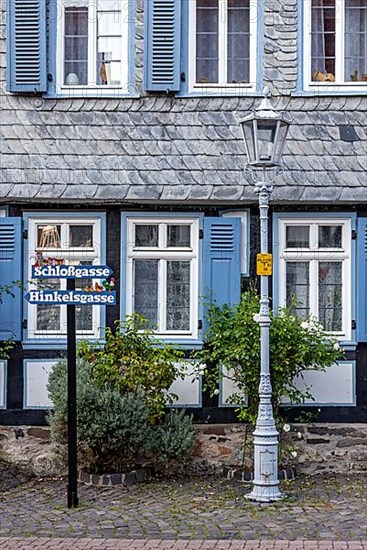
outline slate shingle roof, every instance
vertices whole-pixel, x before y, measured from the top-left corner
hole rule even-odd
[[[157,201],[188,204],[204,203],[244,205],[257,200],[251,178],[243,170],[245,155],[238,120],[259,104],[259,99],[227,97],[177,98],[166,96],[150,96],[139,99],[45,99],[11,95],[0,89],[0,202],[38,201],[99,203],[153,203]],[[367,95],[353,96],[291,96],[297,84],[298,58],[298,0],[262,0],[259,4],[259,17],[263,19],[264,43],[262,58],[264,84],[269,84],[277,99],[273,97],[276,108],[290,111],[294,118],[284,154],[285,168],[276,178],[272,201],[280,203],[367,203]],[[144,0],[136,0],[135,56],[136,90],[142,94]],[[0,0],[0,87],[5,82],[5,0]]]
[[[7,96],[2,98],[1,129],[1,175],[0,198],[10,200],[33,199],[67,201],[73,200],[107,202],[141,201],[198,202],[251,202],[256,200],[251,177],[243,171],[245,157],[238,120],[258,104],[259,99],[241,98],[217,98],[173,99],[169,97],[155,97],[131,100],[40,100]],[[367,201],[367,97],[336,98],[316,98],[272,99],[279,109],[286,110],[295,117],[290,129],[284,156],[284,171],[276,177],[273,202]]]

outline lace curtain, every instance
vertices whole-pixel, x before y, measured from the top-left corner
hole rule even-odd
[[[312,20],[311,65],[312,80],[334,81],[335,77],[336,43],[338,18],[342,15],[344,22],[344,81],[367,81],[367,5],[365,0],[345,0],[344,5],[345,12],[341,15],[339,7],[343,5],[337,3],[333,0],[312,0],[312,9],[311,16]]]
[[[366,0],[345,0],[345,64],[344,68],[346,81],[367,81],[367,5]]]

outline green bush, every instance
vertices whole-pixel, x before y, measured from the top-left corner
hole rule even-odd
[[[122,392],[132,392],[141,391],[150,412],[153,423],[162,417],[167,402],[172,403],[175,396],[167,392],[175,379],[179,374],[174,364],[180,361],[184,355],[184,353],[170,345],[160,342],[158,346],[147,321],[142,316],[135,314],[126,318],[125,322],[117,322],[114,331],[107,327],[105,333],[105,340],[99,349],[87,341],[81,342],[78,349],[81,356],[85,357],[93,366],[93,377],[97,386],[117,389]]]
[[[155,442],[157,446],[156,449],[159,458],[163,459],[172,459],[181,458],[189,453],[193,445],[195,437],[195,431],[192,424],[192,418],[185,415],[184,411],[172,411],[168,414],[166,416],[163,423],[156,428],[156,437]]]
[[[222,307],[212,306],[209,311],[209,330],[206,336],[204,349],[196,354],[201,361],[213,364],[214,368],[207,370],[206,383],[212,393],[217,393],[218,380],[222,375],[221,366],[227,367],[229,376],[238,386],[239,394],[234,397],[234,402],[239,402],[245,393],[248,397],[248,406],[239,408],[238,415],[240,419],[255,424],[258,406],[258,392],[260,377],[260,333],[259,318],[260,298],[253,286],[242,295],[241,303],[234,307],[226,305]],[[313,318],[302,319],[294,316],[291,309],[281,307],[276,314],[271,312],[270,339],[270,368],[274,414],[281,421],[280,405],[282,397],[286,396],[294,403],[302,403],[307,398],[313,398],[309,388],[302,392],[295,386],[295,378],[306,370],[324,370],[342,357],[342,351],[336,338],[324,332],[321,325]]]
[[[93,376],[93,366],[84,359],[78,359],[77,366],[77,424],[79,465],[96,472],[103,472],[130,469],[140,462],[148,460],[161,462],[172,458],[177,459],[188,453],[194,442],[194,431],[191,418],[184,415],[184,411],[167,413],[162,425],[152,426],[150,413],[142,389],[130,392],[97,384]],[[49,378],[48,391],[55,408],[48,418],[51,429],[52,440],[62,456],[66,457],[67,433],[67,360],[60,360],[54,366]]]
[[[122,394],[114,389],[96,387],[91,376],[91,365],[80,359],[77,366],[77,424],[79,457],[82,464],[91,469],[101,469],[105,470],[115,462],[120,464],[124,469],[133,463],[139,453],[149,452],[152,448],[152,432],[149,419],[149,412],[140,394]],[[48,386],[49,394],[54,405],[54,410],[49,416],[52,438],[59,447],[63,448],[67,442],[67,362],[63,360],[57,363],[50,375]]]

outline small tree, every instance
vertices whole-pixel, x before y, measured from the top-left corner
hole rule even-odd
[[[223,374],[222,366],[226,368],[228,375],[237,385],[240,393],[233,396],[234,402],[242,401],[245,393],[248,397],[248,406],[238,409],[238,418],[255,424],[258,406],[258,390],[260,378],[260,328],[258,323],[260,299],[254,287],[250,287],[242,296],[241,302],[235,307],[224,305],[223,307],[213,306],[209,309],[209,328],[203,350],[197,354],[202,361],[214,364],[214,368],[207,370],[206,383],[212,393],[216,391],[218,381]],[[295,385],[296,378],[306,370],[324,371],[342,357],[342,351],[336,338],[324,332],[322,326],[313,318],[301,319],[294,316],[290,308],[280,308],[277,313],[271,313],[270,338],[270,366],[274,415],[280,421],[280,406],[282,397],[288,397],[292,403],[301,403],[308,399],[313,399],[310,387],[301,392]]]

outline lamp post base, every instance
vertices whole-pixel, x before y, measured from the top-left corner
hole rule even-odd
[[[277,486],[258,486],[254,484],[253,491],[245,496],[246,499],[251,501],[262,502],[266,503],[278,501],[283,498],[283,494],[279,490]]]
[[[260,388],[260,400],[257,424],[254,433],[254,470],[253,491],[245,498],[259,502],[270,502],[280,500],[283,494],[279,491],[278,468],[278,434],[273,416],[270,397],[271,393],[270,379],[270,375],[261,375]]]

